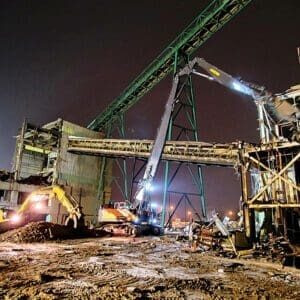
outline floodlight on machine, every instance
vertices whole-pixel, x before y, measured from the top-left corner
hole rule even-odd
[[[34,202],[38,202],[42,201],[45,197],[44,195],[34,194],[36,195],[32,195],[31,201]]]
[[[152,209],[156,209],[158,207],[157,203],[153,203],[155,202],[151,203],[151,207]]]
[[[15,214],[10,218],[12,219],[10,219],[12,223],[16,224],[20,222],[21,220],[21,216],[17,214]]]
[[[34,205],[34,210],[39,211],[41,211],[44,207],[44,205],[40,202],[36,202]]]
[[[235,79],[232,83],[232,88],[237,91],[244,94],[248,95],[253,96],[253,90],[251,89],[247,86],[236,80]]]
[[[145,187],[144,187],[147,192],[149,192],[153,190],[153,185],[152,187],[151,181],[150,183],[149,181],[145,183]]]
[[[138,190],[136,195],[135,198],[139,201],[143,201],[144,199],[145,193],[149,193],[149,192],[153,191],[153,187],[151,182],[149,181],[143,180],[145,181],[142,181],[140,185],[140,189]]]

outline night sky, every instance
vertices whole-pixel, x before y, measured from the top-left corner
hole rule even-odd
[[[10,169],[14,146],[14,137],[24,118],[35,124],[44,124],[59,117],[85,126],[113,100],[194,18],[208,2],[196,0],[157,0],[61,1],[12,1],[1,0],[0,5],[0,95],[1,102],[0,119],[0,168]],[[274,92],[282,92],[292,85],[300,83],[300,67],[297,60],[296,47],[300,45],[300,0],[255,0],[202,46],[196,54],[234,76],[239,76],[246,80],[264,85]],[[199,131],[200,140],[210,142],[229,142],[239,140],[254,142],[258,141],[256,108],[250,99],[238,95],[204,79],[198,79],[195,83],[196,90]],[[171,77],[162,82],[127,113],[127,133],[129,138],[154,138],[171,85]],[[237,206],[240,193],[238,179],[233,170],[218,168],[204,168],[205,188],[210,207],[217,206],[226,209]],[[182,179],[178,186],[185,188],[190,184]]]

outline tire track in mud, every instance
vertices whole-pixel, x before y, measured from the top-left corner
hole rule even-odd
[[[4,261],[0,270],[0,298],[7,299],[159,299],[240,299],[263,297],[294,299],[300,296],[299,278],[291,276],[291,280],[285,283],[286,277],[268,274],[269,269],[244,264],[233,272],[226,272],[222,269],[230,260],[214,257],[206,253],[188,253],[184,251],[185,245],[170,241],[164,238],[156,239],[92,240],[73,241],[40,245],[39,250],[39,244],[26,246],[10,244],[0,249],[0,261]]]

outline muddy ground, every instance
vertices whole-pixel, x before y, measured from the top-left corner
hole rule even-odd
[[[100,238],[94,238],[56,242],[18,244],[7,242],[0,242],[0,299],[300,299],[300,271],[292,268],[283,268],[279,265],[253,260],[239,260],[217,257],[210,253],[191,253],[186,251],[187,244],[166,236],[158,238],[132,238],[128,237]]]

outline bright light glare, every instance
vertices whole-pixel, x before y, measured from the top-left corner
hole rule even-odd
[[[35,202],[34,209],[38,211],[39,211],[43,209],[43,204],[41,202],[37,202],[36,204]]]
[[[152,223],[155,223],[153,224],[157,223],[157,220],[156,219],[153,219]]]
[[[17,214],[15,214],[10,218],[12,219],[10,219],[12,223],[19,223],[21,220],[21,216]]]
[[[240,83],[236,82],[233,82],[233,88],[238,91],[241,92],[243,92],[243,87]]]
[[[151,203],[151,208],[157,208],[158,207],[157,203],[153,203],[155,202]]]
[[[153,187],[150,182],[147,182],[145,185],[146,192],[147,191],[152,191],[153,189]]]
[[[138,201],[142,201],[144,199],[144,195],[145,191],[143,187],[141,190],[139,190],[136,196],[136,198]]]
[[[235,90],[244,94],[246,94],[252,96],[253,96],[253,91],[247,86],[237,81],[233,81],[232,84],[233,89],[235,89]]]
[[[33,195],[31,199],[33,202],[37,202],[41,201],[44,196],[42,195],[35,194],[37,195]]]

